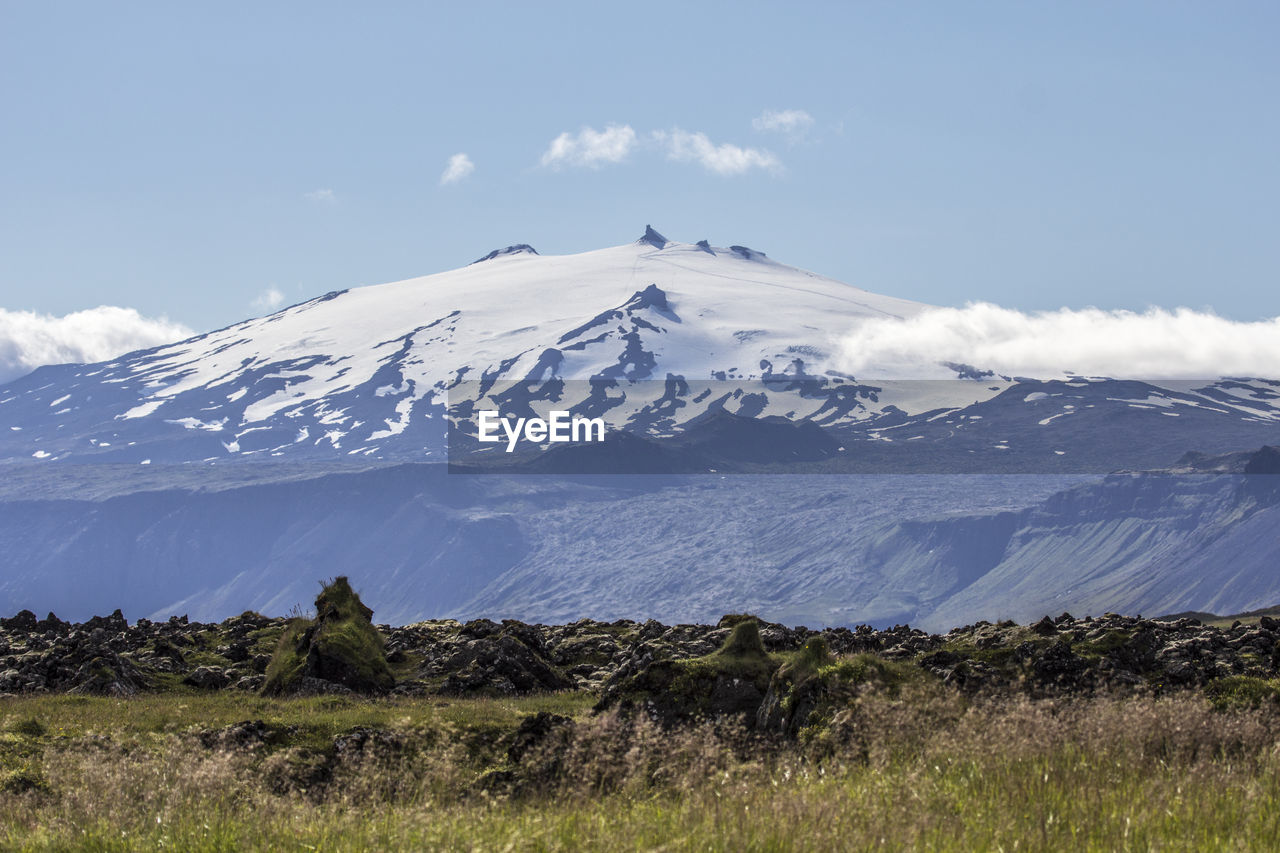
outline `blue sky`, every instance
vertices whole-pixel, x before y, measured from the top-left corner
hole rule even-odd
[[[1194,307],[1243,321],[1280,316],[1280,110],[1280,6],[1267,3],[876,3],[530,4],[332,4],[0,3],[0,309],[58,315],[108,303],[206,330],[261,312],[275,290],[283,300],[454,268],[508,243],[529,242],[544,253],[574,252],[632,241],[649,222],[674,240],[748,244],[774,258],[877,291],[943,306],[983,300],[1018,309]],[[769,113],[791,112],[792,124],[769,129]],[[458,153],[467,157],[450,183],[441,178]],[[560,159],[546,155],[564,133]]]

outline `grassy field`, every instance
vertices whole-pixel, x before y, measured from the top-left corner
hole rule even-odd
[[[975,700],[928,684],[896,694],[866,692],[828,725],[791,741],[759,739],[734,726],[705,724],[664,731],[645,721],[590,713],[594,695],[570,693],[511,700],[365,700],[350,698],[266,699],[223,693],[150,695],[127,700],[49,695],[0,699],[0,848],[7,850],[327,850],[426,849],[487,850],[850,850],[873,849],[1012,850],[1280,849],[1280,719],[1272,706],[1219,711],[1199,695],[1030,701],[1022,698]],[[516,760],[507,751],[522,720],[542,710],[576,721]],[[227,728],[247,719],[260,720],[266,736],[238,743]]]

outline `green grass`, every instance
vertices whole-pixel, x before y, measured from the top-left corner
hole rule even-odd
[[[920,684],[932,681],[932,677],[911,662],[887,660],[873,654],[861,653],[824,663],[816,668],[816,677],[833,686],[841,684],[851,686],[866,685],[887,691],[891,695],[896,696],[903,686],[909,684]]]
[[[1280,720],[1270,707],[1215,710],[1203,696],[968,702],[905,682],[896,697],[883,690],[859,695],[860,742],[817,761],[785,742],[754,742],[704,725],[669,731],[588,713],[589,694],[560,694],[516,700],[438,700],[264,699],[211,693],[192,697],[144,696],[128,700],[48,696],[0,699],[0,849],[9,850],[530,850],[1123,850],[1277,849],[1280,845]],[[189,733],[251,717],[304,727],[327,738],[363,725],[404,734],[436,732],[408,755],[381,754],[334,765],[334,783],[323,789],[273,788],[273,781],[303,761],[307,743],[238,752],[204,748]],[[496,748],[475,756],[464,747],[470,734],[495,740],[538,709],[565,714],[581,721],[547,784],[512,796],[477,788],[476,780],[505,760]]]
[[[979,648],[971,643],[962,641],[945,643],[942,650],[957,654],[963,659],[988,665],[998,670],[1007,671],[1015,667],[1018,661],[1012,647],[1007,645],[1002,645],[990,648]]]
[[[1086,658],[1097,659],[1123,648],[1130,638],[1130,632],[1112,629],[1096,639],[1080,641],[1072,646],[1075,653]]]
[[[1242,708],[1258,708],[1265,705],[1280,707],[1280,679],[1268,679],[1246,676],[1230,676],[1216,679],[1205,686],[1205,693],[1214,707],[1223,710]]]
[[[453,700],[389,698],[375,700],[343,696],[276,698],[221,691],[147,694],[126,699],[73,695],[20,696],[0,699],[0,732],[16,734],[37,720],[44,740],[73,739],[104,734],[127,737],[160,733],[172,734],[221,728],[246,719],[260,719],[272,725],[291,726],[329,736],[360,726],[375,728],[410,728],[439,725],[457,728],[488,726],[515,726],[526,716],[540,711],[579,716],[592,706],[595,696],[581,691],[501,699]]]

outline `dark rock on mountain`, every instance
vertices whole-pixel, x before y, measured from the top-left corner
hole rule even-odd
[[[646,225],[645,232],[636,242],[642,244],[647,244],[659,249],[663,249],[669,241],[649,225]]]
[[[484,256],[471,263],[475,264],[490,260],[502,256],[520,254],[528,254],[537,255],[538,253],[531,245],[521,243],[509,246],[502,249],[496,249]]]
[[[711,464],[724,466],[733,463],[773,464],[820,460],[833,456],[841,446],[839,441],[812,422],[795,422],[779,417],[747,418],[720,409],[692,420],[676,442],[686,452],[694,454]]]

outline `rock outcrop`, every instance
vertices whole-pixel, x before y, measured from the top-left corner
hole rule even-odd
[[[345,577],[339,577],[324,586],[315,603],[317,616],[314,620],[296,619],[286,627],[267,670],[262,690],[266,694],[352,692],[369,694],[387,692],[394,684],[394,678],[388,666],[382,636],[372,623],[372,610],[363,604]]]
[[[1090,618],[1046,617],[1028,625],[980,622],[937,635],[907,627],[809,629],[728,616],[717,625],[666,625],[653,621],[578,622],[552,626],[515,622],[438,620],[397,627],[372,624],[370,612],[347,590],[320,595],[316,620],[272,619],[250,611],[219,623],[192,623],[184,617],[129,623],[120,612],[75,624],[25,611],[0,621],[0,693],[70,692],[122,696],[149,691],[260,690],[265,683],[287,683],[282,692],[369,693],[392,691],[400,695],[507,696],[562,690],[598,692],[602,707],[645,708],[658,719],[735,715],[762,731],[795,735],[815,708],[858,682],[889,685],[918,677],[969,693],[1014,690],[1033,695],[1065,695],[1118,690],[1168,691],[1205,688],[1228,679],[1280,678],[1280,621],[1267,614],[1230,625],[1206,625],[1207,614],[1151,619],[1111,614]]]

